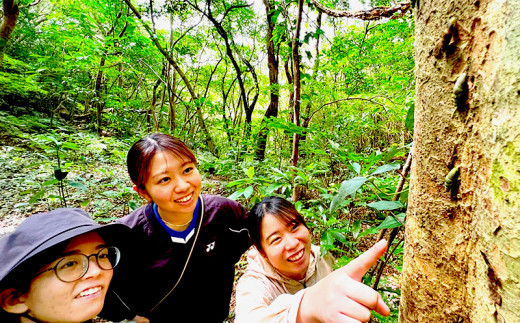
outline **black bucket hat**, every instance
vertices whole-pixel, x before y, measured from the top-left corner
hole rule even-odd
[[[4,279],[9,274],[33,257],[46,250],[60,243],[85,233],[94,231],[99,232],[106,242],[121,248],[127,239],[126,235],[130,234],[130,229],[122,224],[115,223],[104,225],[100,225],[93,220],[85,211],[75,208],[60,208],[49,212],[41,213],[32,215],[25,220],[11,233],[4,236],[0,239],[0,285],[2,285]]]

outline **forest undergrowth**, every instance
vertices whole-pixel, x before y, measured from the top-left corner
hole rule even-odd
[[[82,126],[57,122],[50,128],[50,119],[40,116],[26,116],[16,117],[0,112],[0,168],[0,187],[3,193],[0,206],[1,236],[13,230],[26,216],[60,207],[79,207],[85,210],[101,223],[107,223],[125,215],[143,203],[132,189],[125,167],[126,152],[135,138],[100,137]],[[380,230],[398,228],[400,224],[396,219],[403,219],[404,202],[388,200],[399,176],[377,177],[378,174],[389,173],[399,168],[403,154],[395,152],[376,162],[367,160],[364,166],[360,163],[351,163],[353,169],[358,171],[357,175],[341,184],[325,186],[324,173],[312,167],[300,169],[298,174],[302,198],[294,204],[307,220],[312,231],[314,243],[320,245],[323,252],[331,252],[337,259],[337,265],[342,266],[368,248],[377,241]],[[291,189],[289,172],[280,170],[269,172],[252,163],[232,165],[227,161],[212,160],[203,154],[199,164],[203,178],[203,193],[224,195],[235,199],[249,207],[264,196],[273,194],[289,198]],[[381,270],[382,277],[378,287],[392,310],[391,318],[378,317],[374,322],[395,322],[397,317],[402,244],[402,232],[399,231],[391,248],[395,253]],[[244,256],[237,265],[236,281],[245,270],[246,262]],[[378,273],[372,272],[364,279],[367,284],[372,285]],[[233,322],[234,299],[232,300],[229,322]],[[363,167],[372,162],[372,168]],[[379,201],[369,202],[379,196]],[[395,210],[401,212],[390,215]]]

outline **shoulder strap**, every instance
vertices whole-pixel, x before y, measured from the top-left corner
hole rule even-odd
[[[199,200],[201,204],[200,212],[200,216],[198,218],[198,222],[194,240],[191,248],[183,268],[181,273],[177,281],[170,291],[149,311],[152,312],[172,293],[175,290],[183,276],[188,264],[195,246],[197,241],[198,236],[202,225],[202,221],[204,216],[204,205],[202,197],[199,196]]]

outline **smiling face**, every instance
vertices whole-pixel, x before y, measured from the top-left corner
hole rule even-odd
[[[297,280],[304,279],[310,260],[311,238],[309,230],[302,224],[294,220],[287,223],[282,222],[272,214],[266,213],[263,218],[261,224],[261,244],[263,252],[273,267],[285,276]]]
[[[96,316],[102,309],[106,293],[113,274],[113,270],[103,270],[98,267],[95,257],[91,257],[87,274],[75,282],[62,282],[56,276],[54,270],[46,271],[32,280],[28,293],[20,297],[19,301],[28,309],[29,315],[45,322],[83,322]],[[106,245],[104,241],[96,232],[90,232],[71,239],[64,251],[63,254],[80,253],[87,255],[95,254]],[[53,267],[62,257],[42,268],[44,270]]]
[[[149,170],[149,176],[145,183],[145,190],[139,192],[146,197],[156,203],[160,216],[168,221],[183,221],[191,218],[197,203],[197,200],[201,190],[201,179],[200,174],[196,167],[195,163],[187,158],[182,158],[168,151],[160,151],[155,154],[151,160]]]

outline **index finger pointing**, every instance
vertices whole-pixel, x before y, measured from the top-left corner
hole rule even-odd
[[[374,245],[368,250],[353,260],[341,269],[348,274],[348,276],[357,281],[361,281],[363,276],[373,265],[377,263],[378,259],[384,254],[388,246],[387,241],[383,239]]]

